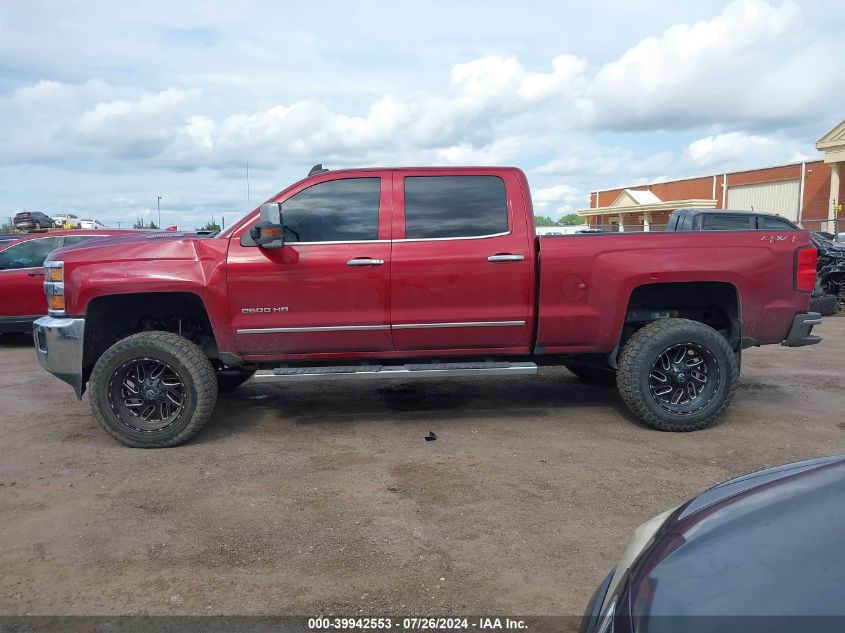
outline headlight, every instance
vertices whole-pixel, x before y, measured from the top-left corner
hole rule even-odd
[[[49,261],[45,263],[45,281],[52,282],[63,282],[63,261]]]
[[[64,279],[63,261],[47,261],[45,264],[45,275],[44,290],[47,297],[48,313],[52,316],[65,316]]]
[[[677,508],[674,508],[652,518],[641,525],[635,530],[619,562],[606,594],[606,602],[601,611],[610,611],[615,605],[613,601],[607,607],[607,602],[614,596],[621,580],[625,575],[630,567],[647,546],[651,543],[652,539],[666,520]]]

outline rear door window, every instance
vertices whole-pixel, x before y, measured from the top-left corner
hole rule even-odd
[[[680,220],[677,230],[685,231],[688,230],[692,230],[692,223],[693,217],[689,215],[684,215]]]
[[[504,180],[496,176],[468,176],[409,176],[404,179],[405,239],[432,239],[478,237],[508,233],[507,199]]]
[[[41,267],[49,253],[58,247],[59,237],[49,237],[22,241],[17,244],[12,245],[0,252],[0,270],[20,269]]]
[[[726,230],[730,231],[745,230],[749,230],[755,228],[753,224],[753,216],[745,216],[725,214],[712,214],[704,217],[702,228],[705,230]]]
[[[771,230],[796,230],[795,228],[791,223],[784,219],[767,217],[758,217],[758,229]]]

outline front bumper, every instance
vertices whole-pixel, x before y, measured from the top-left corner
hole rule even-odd
[[[784,346],[797,347],[816,344],[822,340],[820,336],[811,334],[812,328],[822,322],[821,315],[816,312],[809,312],[796,315],[788,335],[786,339],[780,343]]]
[[[72,386],[80,400],[85,389],[82,372],[85,319],[57,318],[47,316],[36,320],[33,325],[33,334],[37,356],[40,363],[46,370]]]

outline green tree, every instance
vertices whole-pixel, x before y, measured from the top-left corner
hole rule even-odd
[[[3,222],[0,226],[0,233],[12,233],[13,231],[13,227],[11,223],[12,222]]]
[[[571,213],[561,217],[557,223],[561,226],[573,226],[577,225],[584,224],[584,220],[576,213]]]
[[[542,227],[556,226],[557,224],[550,218],[546,216],[539,216],[535,215],[535,226]]]
[[[221,227],[213,220],[208,222],[203,226],[196,229],[196,230],[201,231],[220,231]]]
[[[160,229],[154,222],[150,221],[148,224],[144,222],[142,218],[139,218],[133,225],[133,229]]]

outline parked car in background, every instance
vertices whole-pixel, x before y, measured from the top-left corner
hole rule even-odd
[[[106,225],[98,220],[92,219],[81,219],[79,222],[79,228],[84,230],[101,229],[106,229]]]
[[[784,230],[788,231],[801,230],[798,225],[783,217],[775,214],[752,211],[734,210],[690,209],[677,209],[669,217],[665,230],[666,232],[683,231],[712,230],[739,231],[744,230]]]
[[[82,228],[80,224],[80,220],[78,216],[70,213],[64,213],[52,216],[53,224],[56,228],[77,229]]]
[[[608,574],[589,602],[581,628],[582,633],[646,633],[688,631],[743,631],[841,631],[845,608],[845,546],[845,456],[841,455],[780,466],[742,476],[713,487],[689,501],[646,522],[635,531],[617,566]]]
[[[19,230],[32,229],[46,229],[52,227],[54,223],[51,217],[41,212],[33,211],[34,212],[25,211],[16,214],[13,219],[14,228]]]
[[[56,231],[48,233],[15,235],[15,240],[0,242],[0,333],[19,332],[31,332],[33,321],[47,313],[47,302],[43,291],[44,273],[43,262],[52,250],[57,248],[75,245],[93,239],[114,236],[140,233],[133,230],[108,230],[95,232],[87,231]]]

